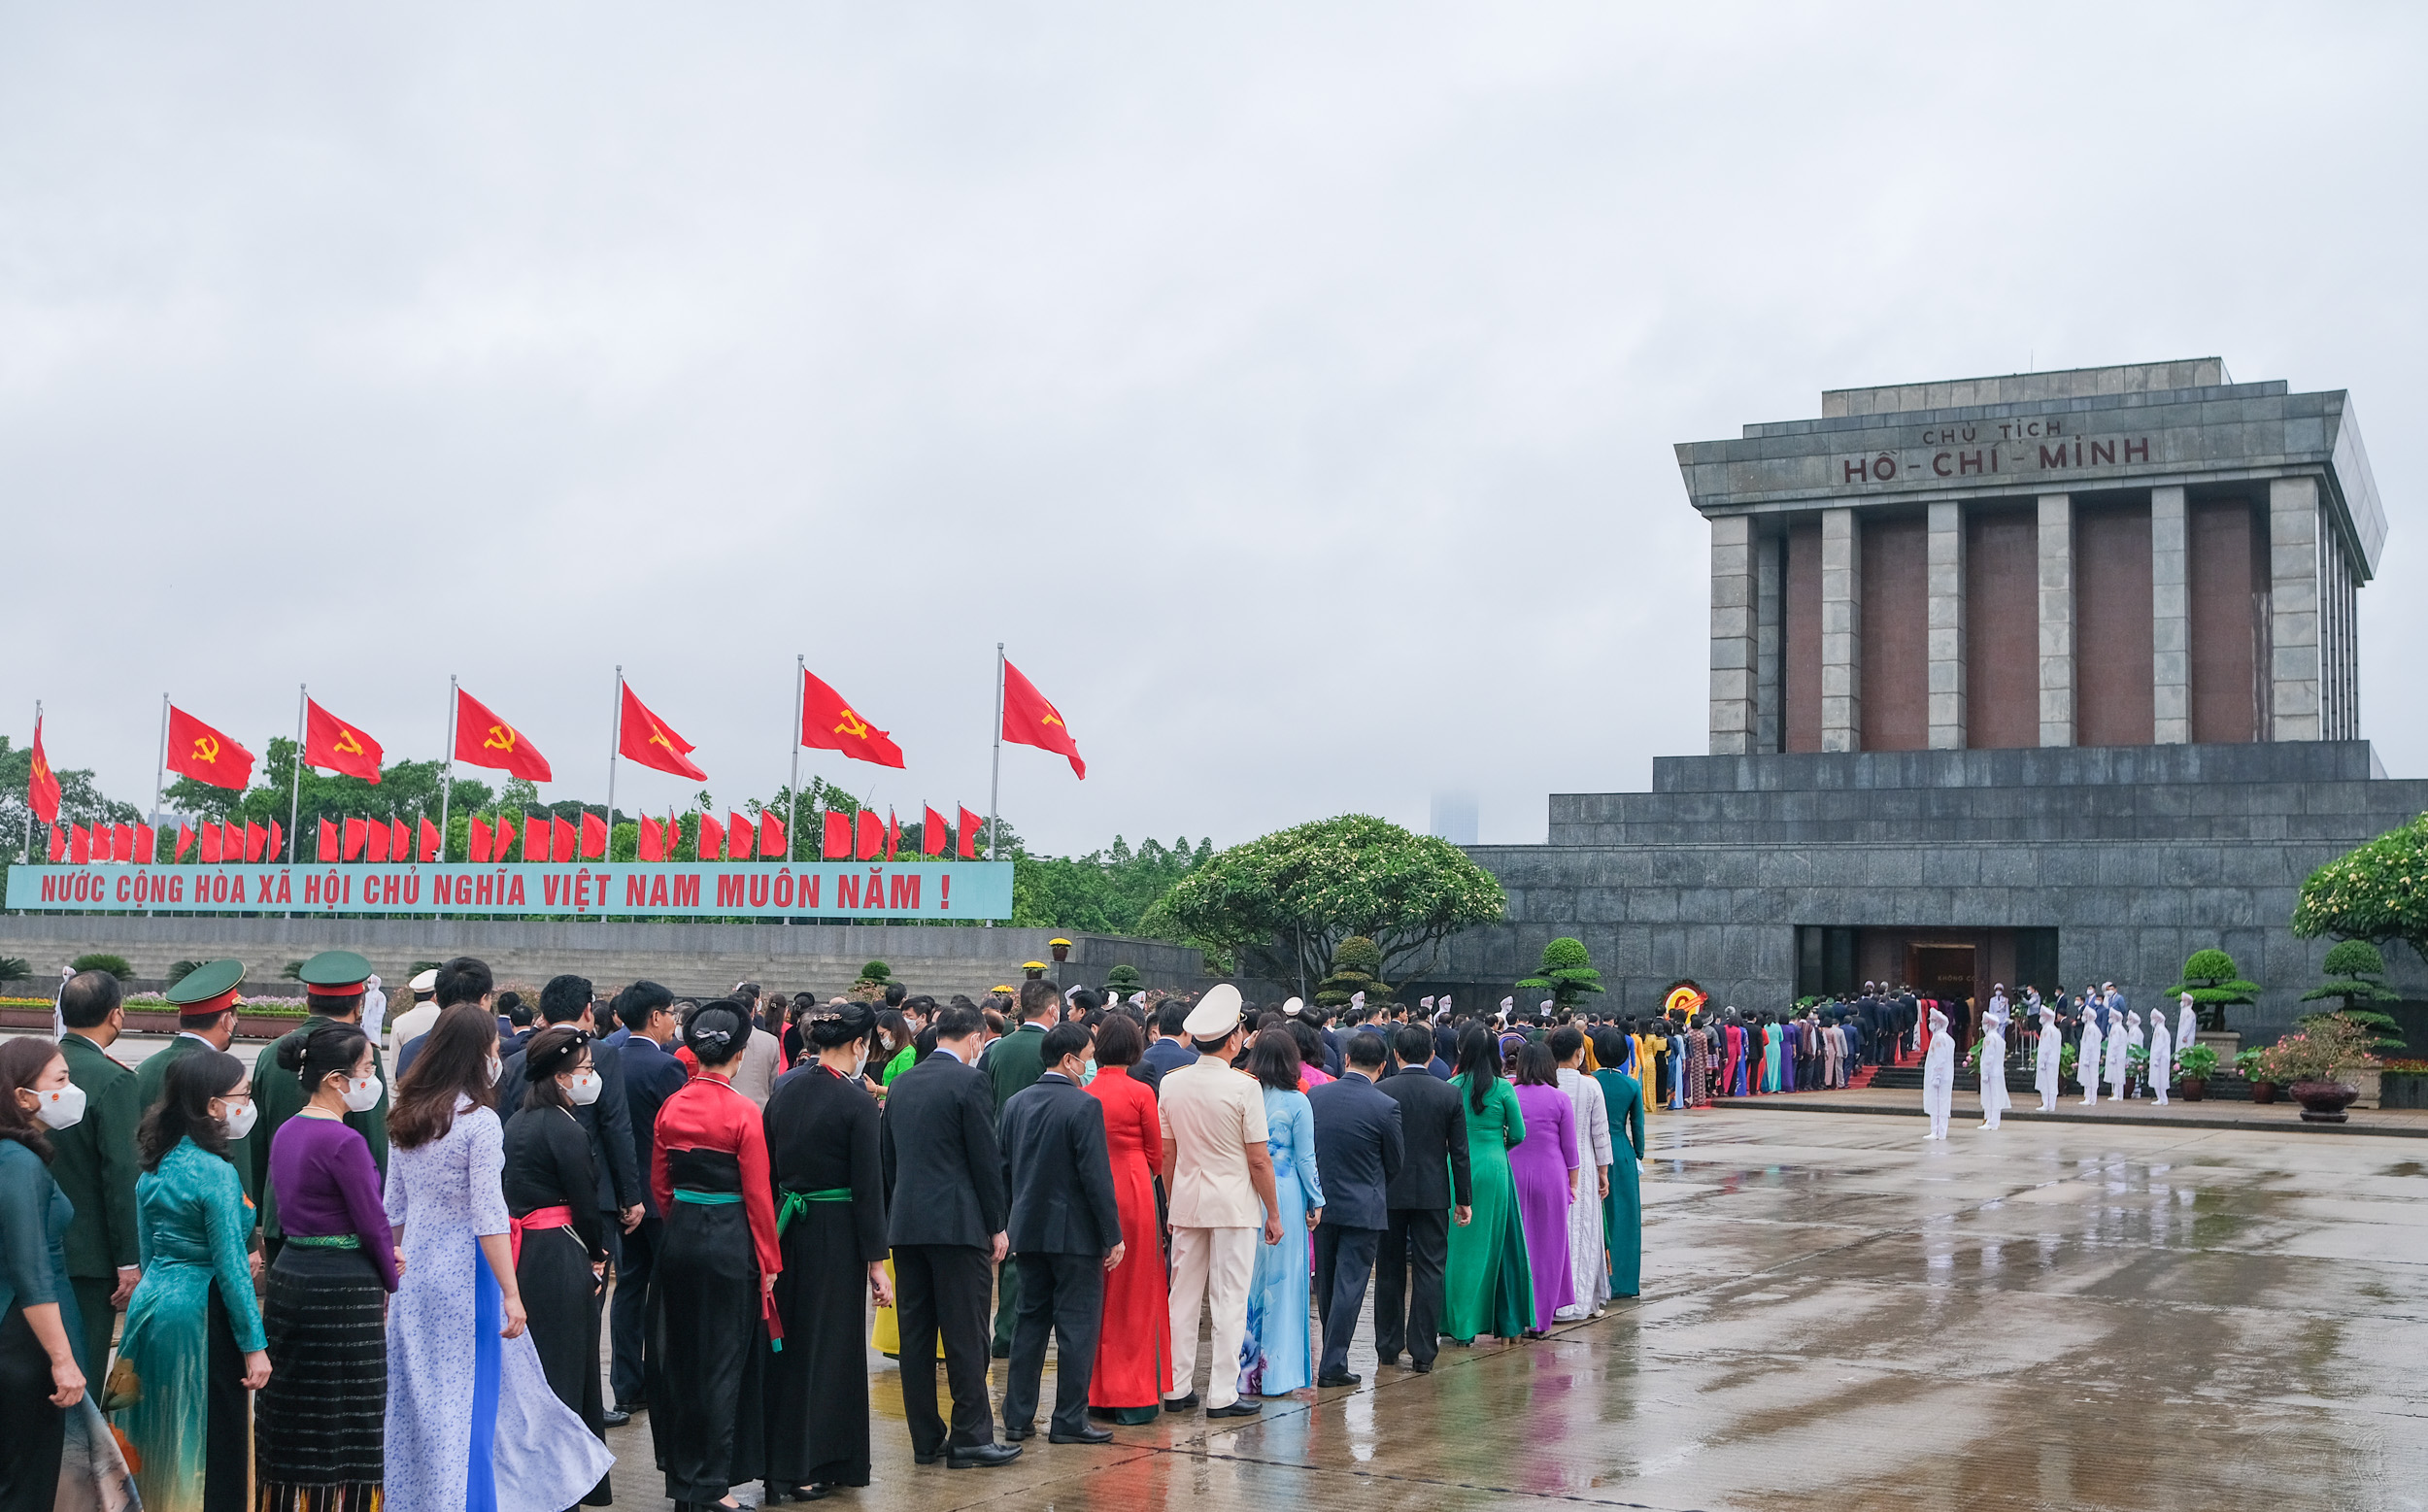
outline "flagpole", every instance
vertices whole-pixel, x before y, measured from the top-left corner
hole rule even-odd
[[[155,792],[152,816],[156,824],[164,786],[165,762],[168,734],[168,719],[170,707],[170,696],[165,690],[163,694],[159,747],[159,762],[155,770]]]
[[[298,722],[290,792],[290,816],[286,850],[288,862],[293,860],[294,840],[299,811],[300,771],[304,761],[306,733],[306,701],[308,696],[306,685],[299,684]]]
[[[999,860],[999,789],[1002,719],[1004,696],[1004,643],[997,642],[997,673],[995,705],[995,715],[989,823],[989,860]]]
[[[621,715],[624,687],[621,664],[616,667],[616,694],[614,711],[611,716],[611,742],[607,790],[607,836],[605,850],[602,859],[612,859],[615,787],[621,737]]]
[[[34,820],[31,796],[31,783],[29,779],[29,792],[26,815],[24,848],[26,863],[31,864],[34,858],[33,842]],[[35,738],[39,744],[44,710],[42,701],[38,698],[36,706]]]
[[[442,799],[440,861],[444,863],[446,848],[449,842],[449,806],[451,794],[453,755],[455,742],[455,722],[457,702],[457,677],[451,674],[445,759],[442,778]]]
[[[799,738],[805,684],[805,654],[796,654],[795,703],[792,724],[789,785],[790,804],[787,832],[787,862],[797,845]]]

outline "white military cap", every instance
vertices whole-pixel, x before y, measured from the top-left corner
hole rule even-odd
[[[1208,990],[1184,1022],[1184,1033],[1197,1040],[1213,1041],[1225,1039],[1239,1023],[1242,1011],[1242,998],[1237,989],[1228,983],[1221,983]]]
[[[415,975],[408,984],[409,990],[417,993],[435,991],[436,968],[428,968]]]

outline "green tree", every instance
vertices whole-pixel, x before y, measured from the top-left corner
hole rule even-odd
[[[1315,1003],[1330,1008],[1343,1007],[1362,991],[1368,1006],[1378,1006],[1390,1000],[1394,989],[1381,978],[1384,955],[1374,941],[1363,936],[1352,936],[1341,941],[1332,956],[1330,973],[1319,982],[1313,994]]]
[[[2428,957],[2428,814],[2377,837],[2315,870],[2304,884],[2291,924],[2296,937],[2329,937],[2383,944],[2396,940]]]
[[[1551,992],[1556,1009],[1571,1010],[1584,994],[1604,992],[1598,970],[1592,966],[1586,946],[1572,937],[1560,937],[1545,945],[1537,974],[1513,984],[1521,990]]]
[[[1150,838],[1133,851],[1121,835],[1109,847],[1075,857],[1031,857],[1023,852],[1014,852],[1014,925],[1130,935],[1140,935],[1147,912],[1197,865],[1213,855],[1210,839],[1199,841],[1194,849],[1184,836],[1168,847]]]
[[[1383,976],[1399,978],[1432,965],[1443,942],[1463,929],[1501,921],[1507,905],[1501,887],[1456,847],[1368,816],[1350,815],[1295,826],[1213,855],[1173,887],[1163,905],[1169,922],[1190,935],[1229,949],[1271,951],[1289,974],[1321,979],[1341,942],[1354,935],[1372,939],[1383,953]]]
[[[2226,1006],[2257,1003],[2260,988],[2242,978],[2233,957],[2219,949],[2203,949],[2188,958],[2182,969],[2182,980],[2167,991],[2174,997],[2187,992],[2193,997],[2199,1025],[2211,1030],[2224,1030]]]
[[[2330,949],[2322,965],[2328,981],[2303,994],[2302,1001],[2333,1001],[2335,1006],[2322,1013],[2341,1013],[2344,1018],[2379,1035],[2374,1048],[2381,1053],[2404,1049],[2401,1026],[2392,1017],[2369,1005],[2399,1000],[2400,995],[2381,985],[2386,966],[2377,948],[2366,940],[2344,940]],[[2305,1024],[2322,1015],[2304,1015]]]

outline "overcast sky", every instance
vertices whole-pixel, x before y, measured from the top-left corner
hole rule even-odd
[[[2238,380],[2351,390],[2392,525],[2379,581],[2360,595],[2363,726],[2396,775],[2428,773],[2421,264],[2428,12],[2415,7],[1321,6],[55,6],[0,0],[0,484],[10,586],[0,726],[21,741],[44,698],[51,757],[140,802],[153,782],[160,691],[252,744],[292,730],[296,684],[406,757],[440,754],[451,672],[548,753],[560,797],[603,795],[614,665],[697,750],[721,803],[767,793],[785,779],[796,652],[907,751],[906,773],[805,755],[803,767],[891,805],[986,803],[995,641],[1064,712],[1091,768],[1007,747],[1002,810],[1045,850],[1210,833],[1219,844],[1351,809],[1423,827],[1435,790],[1474,790],[1487,841],[1540,841],[1548,792],[1646,788],[1652,756],[1704,749],[1706,531],[1685,501],[1670,444],[1815,413],[1823,387],[2217,353]],[[624,766],[619,801],[664,806],[697,787]]]

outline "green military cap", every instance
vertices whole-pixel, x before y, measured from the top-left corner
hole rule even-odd
[[[315,955],[302,964],[298,974],[310,995],[347,997],[361,995],[372,973],[370,963],[360,955],[352,951],[332,950]]]
[[[212,1018],[234,1005],[245,974],[243,962],[233,959],[219,959],[202,964],[186,974],[165,991],[166,998],[177,1006],[183,1018]]]

